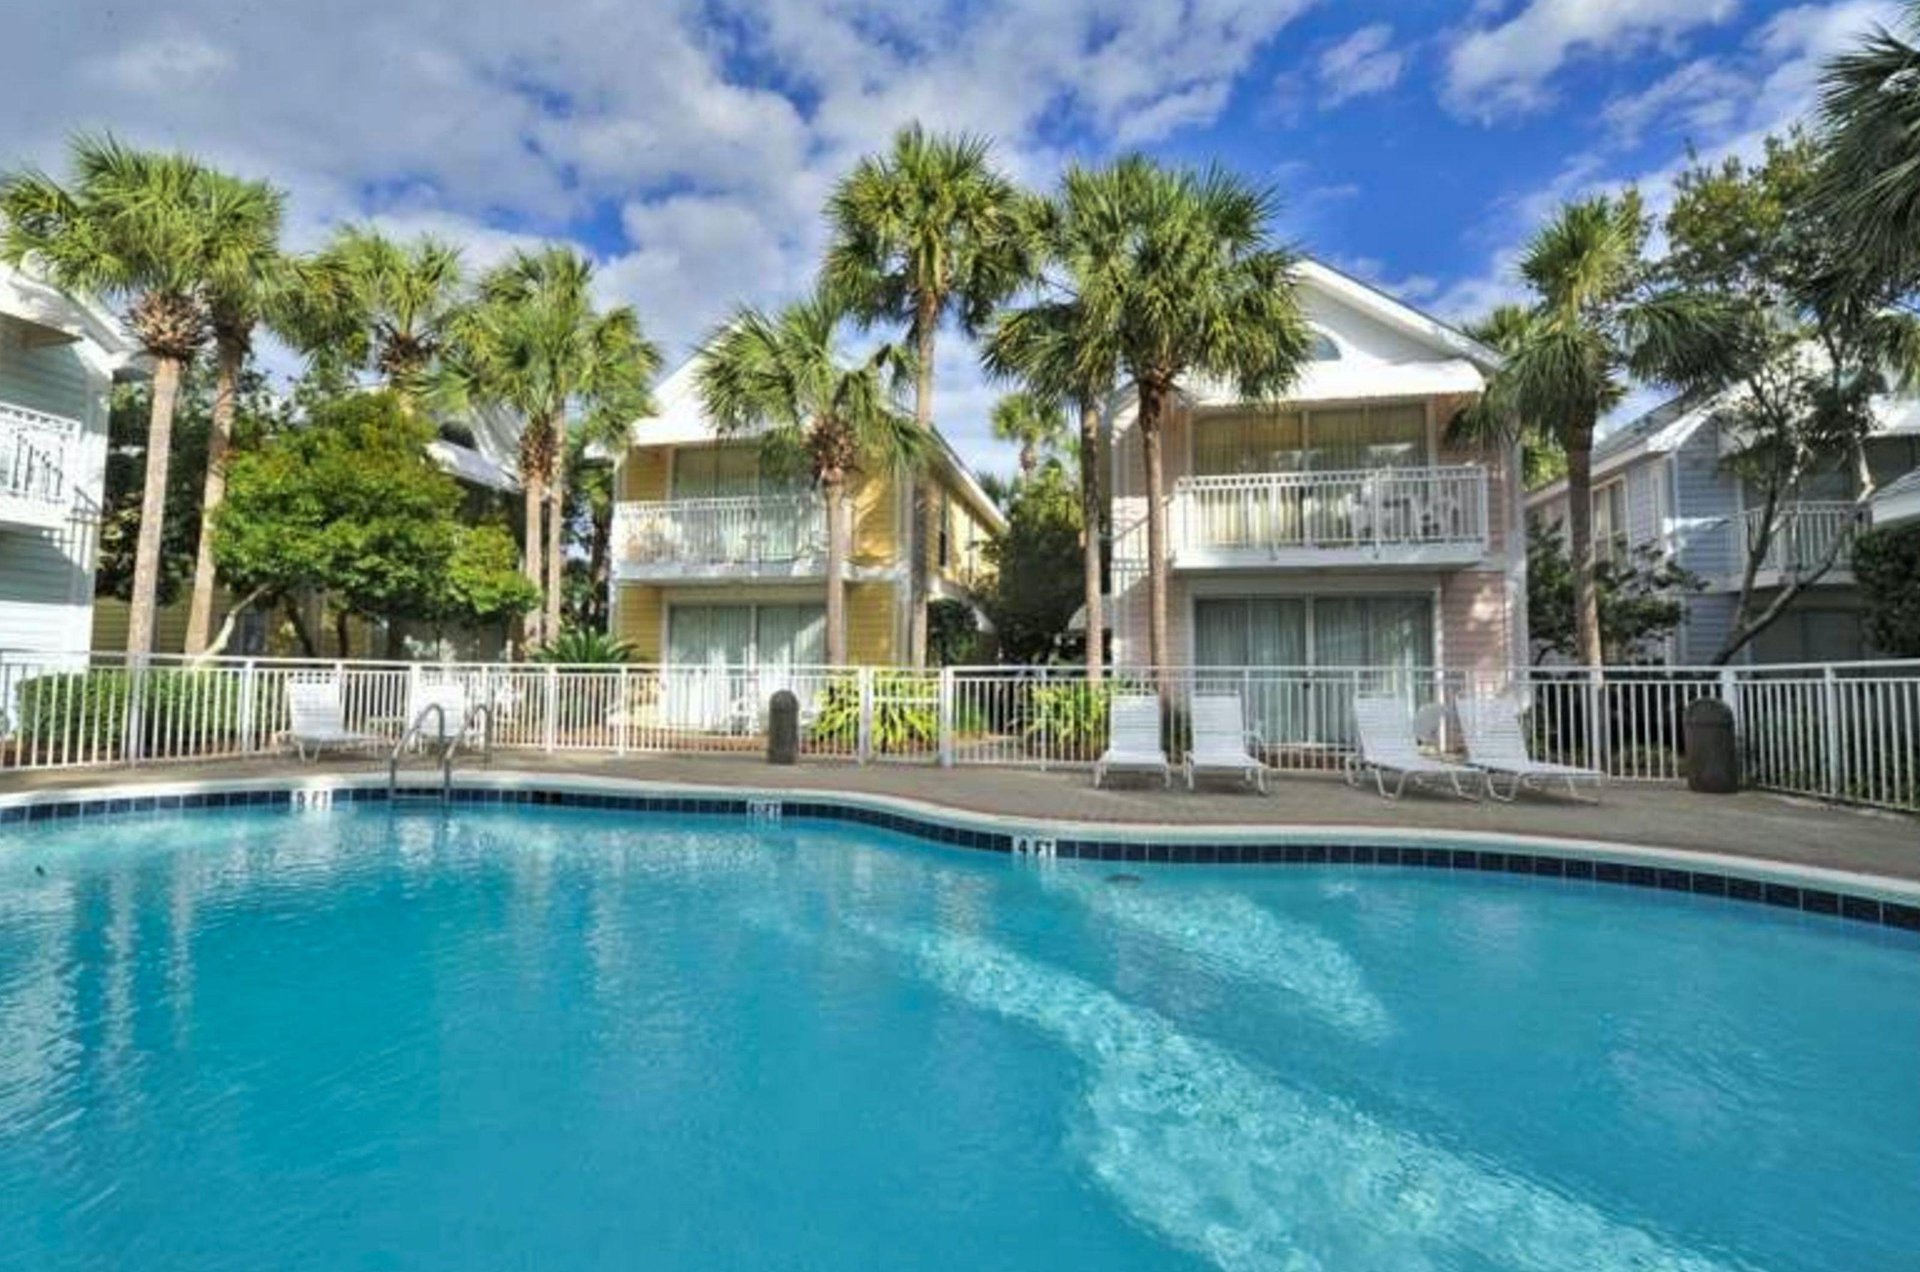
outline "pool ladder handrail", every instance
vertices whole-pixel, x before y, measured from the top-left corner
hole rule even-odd
[[[453,760],[461,741],[462,734],[448,736],[446,707],[442,702],[431,702],[422,708],[390,753],[388,795],[390,806],[395,797],[399,761],[411,743],[428,740],[425,724],[429,715],[437,717],[437,727],[431,736],[440,741],[441,783],[440,800],[444,804],[450,801],[451,775]],[[467,712],[466,729],[471,730],[476,723],[480,723],[482,766],[491,767],[492,704],[480,704]]]

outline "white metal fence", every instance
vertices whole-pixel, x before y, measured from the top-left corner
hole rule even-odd
[[[928,671],[808,666],[740,668],[217,659],[0,653],[0,768],[48,768],[222,758],[270,753],[284,746],[287,683],[321,679],[339,684],[348,729],[397,740],[430,689],[457,683],[469,707],[488,706],[495,749],[622,754],[762,753],[770,698],[784,688],[798,698],[804,755],[862,762],[1061,767],[1090,764],[1105,748],[1108,710],[1114,694],[1153,691],[1157,678],[1144,670],[1118,670],[1094,687],[1078,668],[968,667]],[[1430,723],[1442,748],[1452,744],[1451,705],[1463,694],[1508,694],[1520,699],[1536,757],[1591,766],[1622,780],[1673,781],[1685,776],[1683,713],[1697,698],[1718,698],[1732,709],[1748,785],[1893,808],[1920,809],[1920,662],[1740,668],[1531,668],[1497,674],[1421,668],[1206,667],[1167,671],[1167,747],[1176,756],[1185,745],[1187,705],[1196,691],[1237,693],[1263,762],[1281,771],[1337,771],[1352,751],[1351,700],[1359,693],[1394,693]]]

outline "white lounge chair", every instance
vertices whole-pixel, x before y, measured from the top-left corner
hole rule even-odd
[[[467,697],[465,687],[459,683],[444,682],[419,686],[411,696],[405,728],[410,730],[417,727],[421,732],[421,742],[439,745],[463,737],[469,728]],[[442,709],[439,713],[430,713],[431,708],[437,705]]]
[[[351,750],[368,749],[380,744],[382,739],[373,734],[350,730],[345,727],[345,713],[340,682],[335,679],[314,681],[292,681],[286,685],[285,698],[291,721],[285,739],[291,743],[302,761],[328,750]]]
[[[1604,775],[1595,769],[1535,760],[1530,755],[1520,721],[1521,705],[1511,698],[1494,696],[1462,697],[1455,705],[1465,742],[1468,762],[1483,771],[1485,790],[1489,797],[1511,803],[1525,786],[1543,790],[1546,784],[1565,781],[1569,798],[1580,799],[1577,783],[1590,782],[1596,793],[1589,802],[1597,802],[1597,792]],[[1506,794],[1501,794],[1495,781],[1496,775],[1512,778]]]
[[[1191,711],[1192,743],[1183,765],[1189,790],[1194,789],[1197,774],[1209,772],[1229,773],[1251,781],[1263,794],[1265,767],[1250,748],[1258,747],[1258,733],[1245,728],[1241,696],[1235,693],[1193,695]]]
[[[1156,694],[1115,695],[1110,706],[1109,747],[1094,766],[1094,786],[1099,787],[1109,771],[1158,772],[1166,785],[1171,786],[1172,768],[1161,745],[1161,720],[1160,703]]]
[[[1390,696],[1360,695],[1353,700],[1353,711],[1358,737],[1358,749],[1348,762],[1347,777],[1350,784],[1357,784],[1362,773],[1371,772],[1382,797],[1399,799],[1410,780],[1418,787],[1441,781],[1458,797],[1470,799],[1474,797],[1462,784],[1462,778],[1481,779],[1480,769],[1433,758],[1420,751],[1415,735],[1413,718],[1402,699]],[[1391,792],[1387,789],[1386,774],[1397,774],[1397,780]]]

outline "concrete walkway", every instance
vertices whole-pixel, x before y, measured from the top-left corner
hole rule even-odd
[[[1617,783],[1604,788],[1597,806],[1531,795],[1512,805],[1412,793],[1396,803],[1348,786],[1333,776],[1274,776],[1266,796],[1218,784],[1194,793],[1136,782],[1121,789],[1094,790],[1087,772],[974,767],[943,769],[923,765],[810,763],[787,769],[740,757],[615,757],[576,753],[556,755],[517,751],[495,757],[494,771],[621,778],[655,782],[890,795],[956,809],[1039,821],[1058,820],[1162,826],[1290,826],[1419,829],[1511,834],[1546,839],[1601,840],[1920,881],[1920,817],[1831,806],[1759,792],[1723,797],[1695,795],[1679,787]],[[302,765],[279,759],[110,769],[0,773],[0,793],[243,777],[384,772],[384,766],[354,759]]]

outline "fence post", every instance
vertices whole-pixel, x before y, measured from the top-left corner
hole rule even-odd
[[[856,745],[856,761],[863,764],[871,758],[873,711],[873,679],[871,667],[863,666],[857,670],[857,683],[859,700]]]
[[[938,673],[938,762],[940,767],[952,767],[954,762],[954,680],[952,667],[941,667]]]
[[[623,756],[627,755],[630,693],[629,692],[628,669],[624,664],[618,669],[617,692],[617,699],[611,715],[615,725],[616,737],[616,755]]]
[[[144,745],[144,692],[148,654],[135,654],[128,657],[129,678],[127,710],[123,725],[122,754],[129,765],[137,765],[143,757]]]
[[[1831,664],[1823,668],[1821,695],[1824,743],[1826,754],[1825,773],[1827,795],[1837,798],[1841,795],[1844,784],[1844,763],[1841,746],[1841,729],[1839,713],[1837,672]]]
[[[1736,741],[1740,738],[1742,726],[1742,715],[1737,676],[1733,666],[1723,666],[1718,673],[1718,697],[1729,709],[1733,717]]]
[[[241,738],[241,749],[243,754],[251,754],[260,748],[256,671],[255,659],[247,658],[242,665],[240,698]]]
[[[557,717],[559,678],[559,669],[557,665],[549,665],[546,670],[545,685],[545,717],[543,745],[546,752],[551,753],[556,750],[557,738]]]
[[[1607,743],[1607,722],[1605,718],[1605,672],[1603,667],[1591,667],[1587,674],[1588,683],[1587,706],[1589,764],[1604,773],[1611,774]]]

